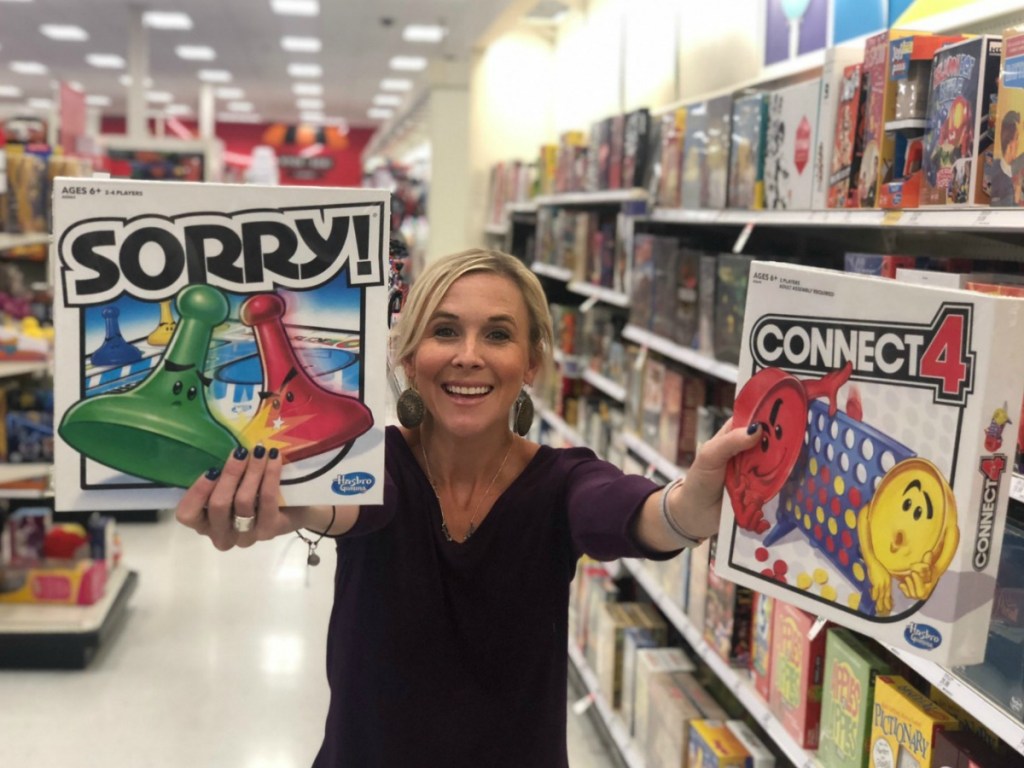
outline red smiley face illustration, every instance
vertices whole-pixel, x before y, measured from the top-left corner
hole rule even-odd
[[[828,396],[831,416],[835,414],[838,389],[848,380],[852,372],[852,365],[848,362],[846,367],[828,374],[819,380],[801,380],[779,369],[769,368],[756,373],[742,388],[736,398],[733,417],[735,426],[759,425],[762,438],[757,446],[735,457],[727,466],[725,484],[731,500],[737,526],[760,534],[768,530],[770,523],[764,518],[763,505],[782,489],[799,458],[807,426],[809,401]]]

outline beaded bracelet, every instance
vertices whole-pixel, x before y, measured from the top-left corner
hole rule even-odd
[[[671,491],[678,486],[683,484],[685,478],[678,478],[663,488],[661,499],[661,512],[667,524],[676,535],[683,539],[681,546],[685,548],[694,548],[699,546],[704,540],[703,538],[694,537],[685,531],[671,515],[668,508],[668,497]]]

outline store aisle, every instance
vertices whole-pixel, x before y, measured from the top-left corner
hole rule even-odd
[[[304,545],[290,536],[250,549],[222,553],[165,514],[158,524],[120,524],[126,566],[140,575],[123,627],[84,671],[0,671],[0,766],[24,768],[103,768],[135,766],[154,768],[301,768],[309,766],[320,742],[328,695],[322,667],[335,557],[333,546],[321,546],[322,563],[307,576]],[[613,768],[590,722],[570,713],[570,762],[573,768]]]

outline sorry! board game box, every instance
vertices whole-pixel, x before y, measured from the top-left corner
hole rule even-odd
[[[379,503],[382,499],[389,201],[386,190],[294,188],[62,178],[54,181],[52,253],[55,290],[56,362],[55,366],[56,508],[62,510],[173,508],[184,488],[239,449],[277,449],[283,457],[282,504]]]
[[[890,645],[947,664],[978,662],[983,658],[1005,520],[1016,432],[1006,427],[1024,388],[1024,349],[1014,340],[1024,316],[1024,304],[1018,299],[899,282],[791,264],[756,261],[751,264],[733,417],[736,426],[758,425],[761,443],[729,462],[716,566],[723,576]]]

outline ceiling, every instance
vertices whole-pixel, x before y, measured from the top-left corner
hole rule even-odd
[[[262,122],[296,122],[299,118],[293,82],[320,82],[323,87],[323,112],[327,120],[342,118],[350,125],[374,127],[382,121],[367,117],[383,78],[403,77],[414,80],[413,92],[397,95],[408,101],[425,82],[425,72],[396,72],[388,68],[392,55],[418,55],[451,63],[467,62],[473,45],[511,2],[507,0],[320,0],[318,17],[282,16],[271,11],[270,0],[148,0],[144,10],[185,12],[193,22],[192,30],[146,29],[152,90],[172,93],[173,102],[198,110],[200,69],[223,69],[233,74],[229,85],[241,88]],[[117,82],[128,70],[95,69],[84,61],[89,53],[112,53],[129,60],[129,42],[140,2],[132,0],[0,0],[0,85],[20,88],[20,97],[0,96],[0,114],[18,111],[28,98],[52,98],[55,80],[80,82],[86,94],[106,95],[113,102],[102,110],[105,115],[125,115],[127,87]],[[403,42],[402,31],[409,24],[444,24],[449,32],[440,44]],[[39,32],[42,24],[78,25],[90,35],[87,41],[56,41]],[[323,46],[319,53],[288,53],[279,42],[284,35],[320,37]],[[212,46],[217,56],[214,61],[190,61],[179,58],[174,49],[181,44]],[[323,73],[320,78],[292,78],[287,71],[289,63],[319,63]],[[12,61],[37,61],[49,67],[45,75],[19,74],[9,68]],[[218,101],[217,110],[221,115],[228,105]]]

